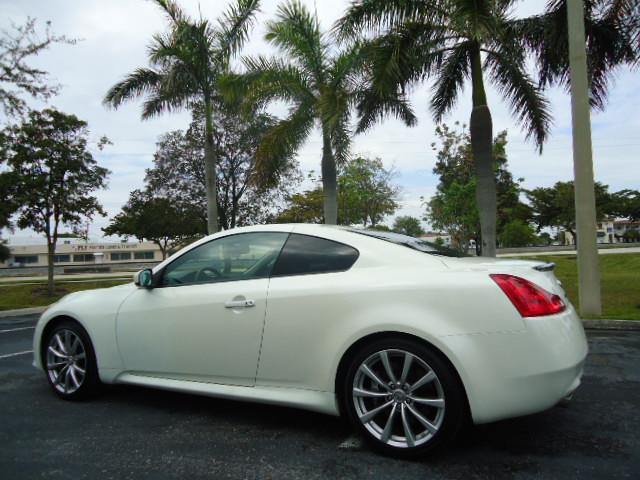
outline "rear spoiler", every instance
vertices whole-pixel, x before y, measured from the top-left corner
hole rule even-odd
[[[555,268],[556,264],[553,262],[547,262],[549,263],[538,264],[540,265],[536,265],[532,268],[534,269],[541,272],[551,271]]]

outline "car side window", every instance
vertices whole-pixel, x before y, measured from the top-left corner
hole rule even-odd
[[[182,255],[166,266],[163,272],[161,282],[161,286],[173,286],[230,281],[244,280],[269,277],[280,252],[289,234],[277,232],[257,232],[232,235],[214,240],[199,246]]]
[[[279,276],[324,273],[348,270],[355,263],[360,253],[354,248],[344,244],[326,239],[300,234],[291,234],[288,239],[273,269],[272,276]]]

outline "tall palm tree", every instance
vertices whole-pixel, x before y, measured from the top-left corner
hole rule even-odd
[[[218,231],[216,187],[216,157],[213,139],[213,112],[216,101],[220,98],[218,89],[221,76],[228,73],[230,61],[245,44],[259,6],[259,0],[236,0],[215,24],[204,18],[193,19],[186,15],[174,0],[154,0],[166,15],[169,23],[169,32],[154,35],[149,50],[150,68],[139,68],[111,88],[103,99],[105,104],[116,108],[124,102],[144,95],[148,96],[142,108],[142,118],[146,119],[182,108],[191,108],[199,102],[204,106],[205,118],[205,166],[207,190],[207,217],[209,234]]]
[[[308,137],[315,126],[319,127],[322,137],[322,150],[321,171],[323,186],[325,224],[337,224],[337,166],[347,159],[350,142],[350,116],[352,107],[356,107],[360,98],[359,80],[362,74],[363,62],[359,44],[355,43],[348,49],[337,51],[328,34],[321,31],[317,16],[311,13],[298,0],[291,0],[279,6],[275,20],[268,23],[265,38],[279,49],[281,56],[269,58],[263,56],[243,59],[248,72],[242,75],[229,76],[226,86],[227,95],[231,98],[243,97],[248,103],[265,105],[273,101],[284,101],[290,104],[289,115],[267,133],[256,154],[256,160],[261,182],[268,183],[277,176],[280,158],[287,158],[287,153],[297,150]],[[379,103],[378,116],[391,112],[411,125],[416,119],[403,96],[392,94]]]
[[[432,76],[434,80],[430,105],[435,121],[439,122],[455,105],[467,81],[471,83],[472,107],[470,122],[471,141],[477,180],[476,198],[480,214],[482,247],[482,256],[495,256],[496,240],[496,192],[494,166],[492,151],[492,119],[485,90],[485,76],[501,92],[508,102],[515,117],[540,149],[548,133],[550,118],[547,102],[526,69],[526,49],[512,34],[512,18],[510,8],[515,1],[481,0],[359,0],[354,2],[337,26],[340,38],[353,38],[367,32],[377,34],[372,43],[377,74],[373,79],[371,90],[404,89],[409,85]],[[371,109],[377,108],[372,101]]]
[[[592,107],[600,110],[604,108],[611,78],[620,65],[637,65],[640,61],[640,2],[636,0],[584,0],[585,30],[590,86],[590,102]],[[514,34],[525,41],[528,48],[533,52],[539,71],[540,86],[544,87],[557,84],[565,86],[568,90],[570,86],[567,13],[567,0],[549,0],[543,13],[513,22]]]

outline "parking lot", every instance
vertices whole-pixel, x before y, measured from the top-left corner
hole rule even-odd
[[[590,350],[583,383],[570,405],[532,416],[465,429],[456,444],[436,456],[418,461],[400,461],[373,454],[352,437],[349,426],[339,419],[293,409],[213,399],[131,387],[110,387],[99,397],[89,402],[69,403],[58,399],[50,392],[42,373],[31,366],[31,344],[35,316],[0,319],[0,471],[5,479],[38,478],[112,478],[116,479],[207,478],[413,478],[428,479],[640,478],[640,332],[589,332]]]

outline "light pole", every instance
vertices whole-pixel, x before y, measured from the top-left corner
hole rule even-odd
[[[580,315],[601,315],[600,275],[596,236],[596,215],[589,101],[589,87],[587,69],[587,60],[584,21],[584,9],[583,0],[567,0],[568,32],[571,90],[573,149],[577,246],[577,254],[579,289],[579,301]]]

